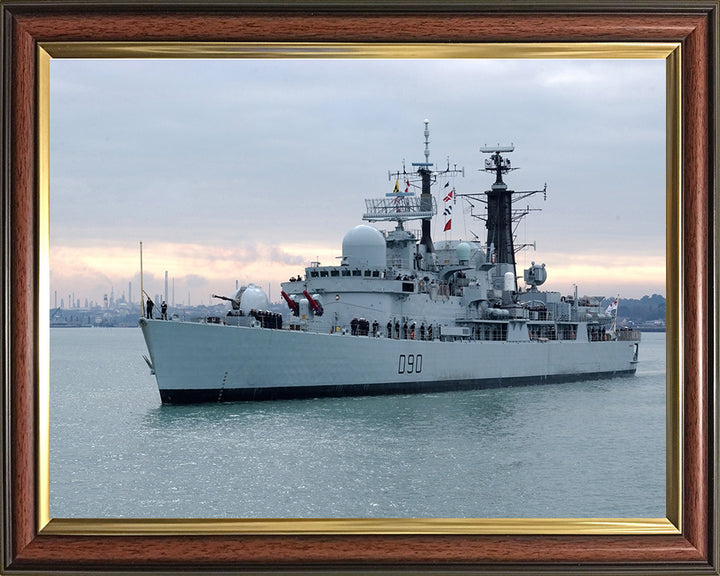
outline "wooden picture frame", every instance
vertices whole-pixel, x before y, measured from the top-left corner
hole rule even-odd
[[[126,2],[10,0],[2,2],[2,150],[3,366],[2,570],[14,573],[65,571],[260,572],[421,572],[526,573],[537,572],[590,573],[718,573],[717,454],[717,157],[718,1],[657,1],[653,3],[619,3],[538,2],[532,5],[490,2],[479,5],[451,1],[443,4],[356,2]],[[242,525],[230,521],[122,522],[54,522],[47,517],[47,491],[39,487],[46,476],[47,353],[40,345],[45,324],[38,302],[47,285],[42,259],[47,257],[47,210],[41,209],[47,187],[47,118],[38,112],[48,98],[39,79],[47,73],[48,50],[67,55],[101,54],[103,44],[132,53],[138,44],[155,46],[167,55],[192,54],[198,45],[211,46],[221,56],[227,43],[344,43],[410,46],[417,44],[508,43],[554,45],[569,51],[583,43],[673,45],[667,68],[678,80],[679,90],[669,89],[668,98],[679,114],[669,115],[668,184],[680,190],[668,204],[668,259],[678,259],[668,290],[668,373],[677,373],[679,397],[669,400],[668,415],[679,434],[668,445],[669,478],[668,517],[664,522],[622,523],[599,530],[587,522],[546,523],[529,530],[522,521],[475,526],[471,523],[423,522],[354,524],[326,522],[304,525],[281,520]]]

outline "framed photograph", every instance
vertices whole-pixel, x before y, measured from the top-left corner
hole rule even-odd
[[[277,572],[454,571],[528,573],[544,571],[611,573],[627,570],[717,573],[716,392],[716,178],[717,2],[665,2],[661,10],[611,3],[588,11],[583,4],[547,2],[528,8],[520,4],[442,5],[243,3],[84,3],[38,2],[3,2],[3,287],[3,415],[3,569],[16,573],[61,570],[117,570]],[[311,76],[310,63],[320,63],[311,104],[323,106],[321,78],[332,66],[350,87],[374,64],[377,76],[409,82],[443,62],[447,70],[464,63],[498,62],[523,77],[527,61],[600,63],[656,61],[664,66],[664,82],[635,84],[664,96],[666,201],[661,207],[665,214],[665,286],[667,302],[665,441],[665,516],[645,518],[619,510],[613,517],[569,518],[565,508],[547,509],[547,517],[521,502],[509,516],[475,517],[461,507],[418,508],[417,518],[399,513],[380,514],[334,514],[330,508],[282,517],[283,508],[268,501],[240,520],[234,507],[202,517],[192,511],[187,517],[153,516],[152,509],[118,518],[90,506],[73,518],[53,518],[50,487],[51,423],[49,326],[51,321],[50,234],[50,162],[57,166],[75,151],[83,159],[92,153],[71,141],[86,134],[80,122],[52,128],[53,80],[73,98],[73,77],[52,74],[66,61],[91,74],[104,74],[114,95],[130,84],[115,64],[141,64],[148,83],[162,66],[185,63],[181,76],[211,77],[210,63],[231,66],[234,77],[266,77],[266,88],[254,87],[261,99],[282,84],[301,97],[298,76]],[[398,143],[417,142],[416,148],[390,147],[398,157],[380,158],[380,172],[422,150],[422,116],[416,128],[419,136],[403,134]],[[181,217],[171,209],[149,203],[138,194],[138,214],[150,221]],[[315,132],[331,128],[299,121],[294,129],[306,131],[314,149],[323,147]],[[111,232],[100,215],[71,206],[76,217]],[[122,109],[122,97],[107,104],[119,108],[114,123],[130,126],[138,119]],[[214,122],[199,102],[186,111],[198,124]],[[460,124],[448,140],[477,148],[485,142],[466,144]],[[187,78],[175,85],[170,74],[164,90],[188,90]],[[330,155],[335,162],[366,162],[358,149],[349,160]],[[287,252],[283,262],[302,267],[297,255]],[[163,106],[138,95],[154,114]],[[270,175],[248,152],[247,164]],[[100,492],[121,491],[102,479]],[[277,111],[274,120],[281,124],[295,121]],[[410,73],[403,77],[392,66],[400,61]],[[478,154],[462,163],[473,172]],[[197,299],[212,301],[204,284]],[[130,282],[127,301],[139,300],[129,295],[140,287]],[[311,180],[331,173],[321,166]],[[432,154],[455,154],[443,146]],[[274,189],[296,185],[284,179]],[[62,181],[53,185],[62,201]],[[118,210],[112,218],[133,220]],[[169,144],[167,156],[179,156]],[[167,273],[163,295],[169,297]],[[259,212],[261,205],[241,206]],[[621,73],[638,74],[630,66]]]

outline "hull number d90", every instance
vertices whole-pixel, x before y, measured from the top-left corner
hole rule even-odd
[[[422,372],[422,354],[413,355],[415,354],[402,354],[399,356],[398,369],[398,374],[410,374],[414,373],[418,374]]]

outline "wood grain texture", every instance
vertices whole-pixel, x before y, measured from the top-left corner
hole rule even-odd
[[[601,537],[581,536],[558,537],[536,536],[313,536],[202,537],[198,536],[168,537],[119,537],[100,539],[89,537],[58,537],[40,538],[42,543],[34,544],[25,551],[19,565],[29,567],[49,567],[67,559],[68,550],[72,550],[73,566],[88,568],[121,564],[124,558],[143,564],[164,565],[200,565],[217,569],[234,564],[252,566],[291,564],[327,565],[331,564],[403,566],[517,563],[574,564],[700,562],[704,558],[680,536]]]
[[[12,57],[12,136],[6,143],[12,148],[11,185],[2,192],[10,195],[12,204],[10,254],[12,366],[11,394],[12,470],[10,493],[12,532],[11,568],[18,571],[144,569],[295,571],[476,571],[501,569],[507,573],[537,570],[600,572],[607,571],[717,573],[717,559],[710,558],[710,539],[718,536],[712,523],[711,460],[708,437],[712,430],[712,372],[708,318],[713,314],[711,293],[714,264],[709,257],[710,235],[715,233],[711,191],[717,183],[712,160],[712,66],[717,50],[712,43],[713,19],[717,19],[717,3],[698,3],[693,10],[669,10],[670,3],[659,3],[663,10],[607,10],[583,13],[561,8],[539,12],[483,12],[481,8],[444,10],[356,9],[245,9],[225,5],[201,8],[186,3],[177,8],[155,5],[115,7],[109,4],[18,4],[3,8],[14,34],[3,41]],[[683,535],[671,536],[264,536],[81,537],[38,535],[35,523],[35,402],[36,266],[37,232],[35,179],[35,60],[36,41],[170,41],[467,42],[678,41],[683,43],[683,165],[684,327],[684,462]]]
[[[12,165],[10,169],[12,206],[10,214],[11,224],[10,267],[11,377],[14,388],[11,398],[11,446],[12,474],[9,479],[13,495],[12,508],[13,551],[16,555],[35,538],[35,421],[34,417],[35,347],[35,248],[36,244],[35,157],[35,130],[34,101],[35,73],[34,64],[35,48],[32,36],[14,31],[12,38],[14,56],[17,62],[11,78],[12,120],[13,133],[11,143]]]
[[[707,81],[711,71],[703,64],[708,58],[708,31],[706,22],[702,22],[684,42],[683,73],[683,84],[695,88],[683,91],[683,154],[684,158],[683,193],[683,223],[684,265],[686,276],[684,280],[685,322],[687,328],[684,332],[684,380],[686,384],[684,446],[685,462],[684,479],[686,495],[683,504],[683,520],[685,537],[703,554],[707,554],[708,504],[709,495],[707,481],[709,459],[707,439],[711,429],[709,405],[712,383],[708,368],[710,349],[708,345],[708,301],[711,293],[707,268],[709,220],[711,214],[712,198],[709,182],[710,160],[708,153],[711,144],[709,126],[711,115]]]
[[[641,19],[631,14],[555,15],[529,14],[521,16],[502,14],[434,14],[400,15],[294,14],[286,15],[256,13],[216,12],[200,15],[189,13],[159,15],[121,12],[113,14],[18,15],[19,26],[27,26],[37,40],[72,41],[154,40],[173,41],[303,41],[324,42],[343,41],[366,42],[473,42],[624,41],[641,41],[682,40],[697,27],[700,18],[696,15],[669,16],[660,14],[644,14]]]

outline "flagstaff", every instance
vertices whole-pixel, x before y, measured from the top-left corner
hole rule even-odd
[[[139,244],[140,248],[140,275],[141,289],[140,293],[141,297],[140,307],[141,313],[141,317],[145,317],[144,299],[143,294],[144,294],[143,275],[143,263],[142,244],[142,240]]]

